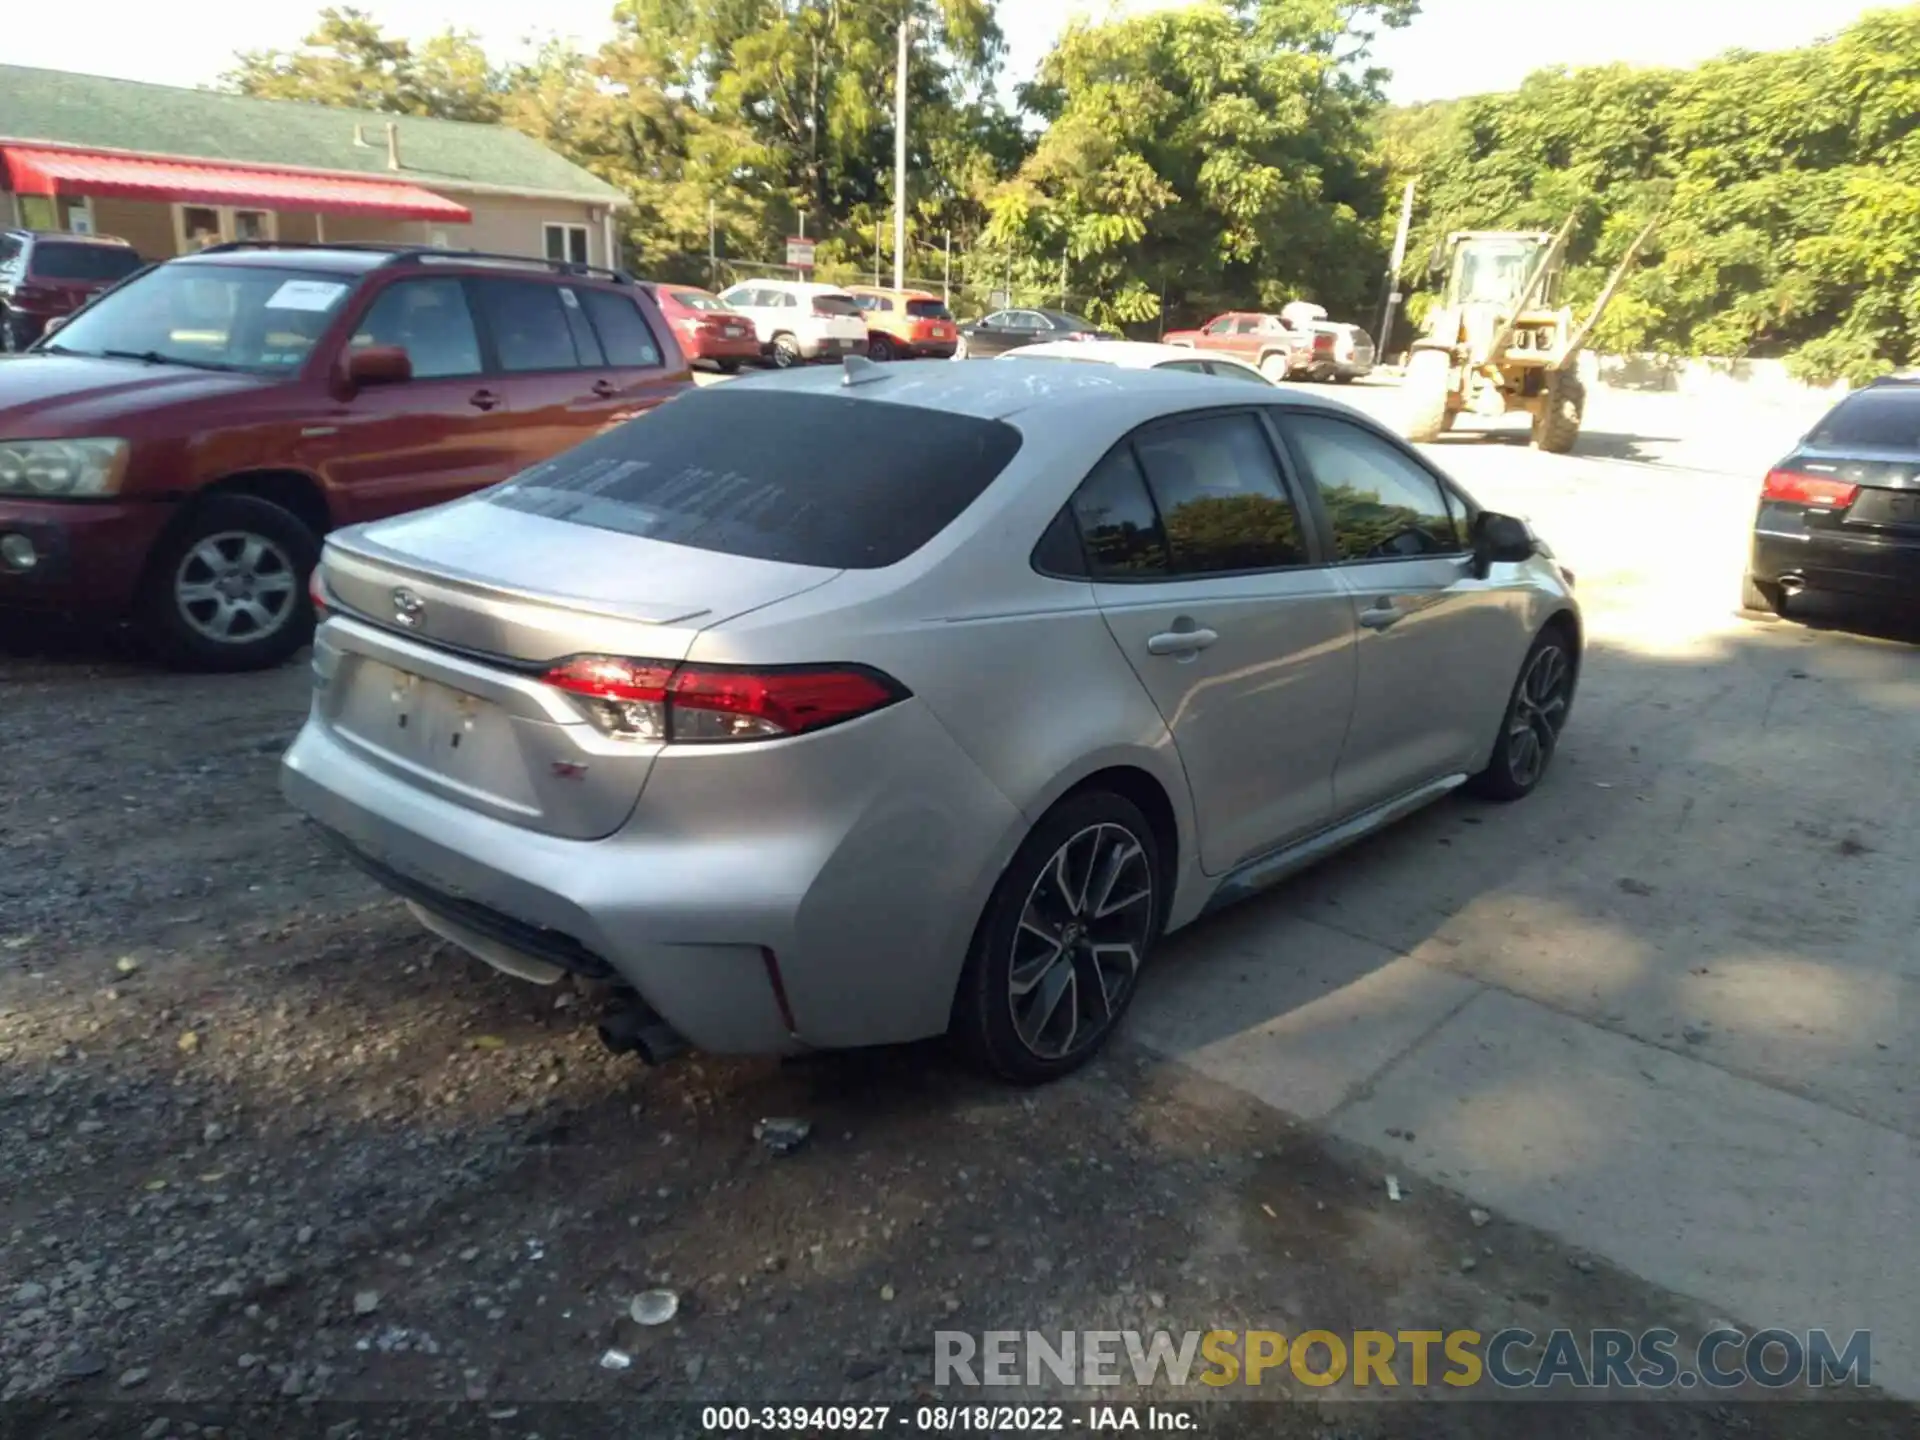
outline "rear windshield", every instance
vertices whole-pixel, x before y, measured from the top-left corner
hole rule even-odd
[[[29,270],[35,278],[90,281],[118,279],[131,273],[142,265],[139,255],[129,247],[61,242],[39,242],[33,246],[29,262]]]
[[[490,502],[510,509],[730,555],[837,569],[874,569],[897,563],[925,544],[961,514],[1002,471],[1020,448],[1020,433],[1004,423],[931,409],[836,395],[765,392],[731,385],[682,393],[658,409],[531,469],[486,495]]]
[[[686,290],[670,290],[665,292],[668,297],[689,308],[700,311],[717,312],[729,309],[727,305],[716,297],[705,292]]]
[[[812,308],[816,313],[858,317],[862,317],[864,313],[851,296],[840,295],[817,294],[811,297]]]
[[[935,300],[912,299],[907,302],[907,312],[913,317],[943,320],[951,319],[951,314],[945,303]]]
[[[1807,437],[1807,443],[1822,447],[1909,450],[1920,449],[1920,386],[1888,385],[1859,391],[1836,406]]]

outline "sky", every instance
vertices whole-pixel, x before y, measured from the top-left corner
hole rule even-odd
[[[1416,101],[1509,88],[1540,66],[1624,61],[1644,65],[1688,65],[1731,48],[1762,50],[1799,45],[1838,30],[1878,4],[1871,0],[1541,0],[1534,8],[1507,0],[1424,0],[1421,15],[1408,29],[1381,37],[1375,59],[1395,72],[1388,91],[1395,101]],[[155,24],[150,7],[140,7],[141,23],[75,25],[63,5],[13,6],[0,32],[0,62],[88,72],[186,86],[209,83],[222,73],[235,50],[290,47],[306,32],[321,7],[320,0],[197,0],[170,20]],[[356,0],[392,33],[419,39],[456,23],[477,33],[497,57],[511,52],[530,36],[555,33],[593,44],[608,32],[609,0],[463,0],[450,18],[447,0]],[[1008,0],[1000,14],[1009,42],[1008,83],[1029,77],[1070,17],[1106,13],[1107,0]],[[1182,0],[1120,0],[1123,10],[1145,9]]]

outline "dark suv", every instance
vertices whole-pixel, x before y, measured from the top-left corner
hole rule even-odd
[[[141,268],[144,262],[131,245],[119,239],[65,233],[13,230],[0,232],[0,351],[22,351],[41,335],[50,319],[70,314],[97,294]]]
[[[0,362],[0,609],[133,620],[173,663],[233,671],[277,664],[300,647],[312,629],[309,575],[328,529],[443,502],[506,479],[677,394],[692,382],[688,366],[652,300],[623,274],[556,262],[435,249],[236,243],[158,265],[102,296],[26,354]]]

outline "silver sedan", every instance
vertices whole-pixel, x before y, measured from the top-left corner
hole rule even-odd
[[[1072,1070],[1111,1035],[1159,938],[1462,786],[1501,800],[1528,795],[1546,773],[1575,693],[1582,627],[1569,576],[1523,521],[1486,511],[1412,449],[1352,409],[1299,392],[1097,365],[866,366],[754,378],[688,394],[488,492],[333,535],[317,576],[313,711],[284,764],[284,792],[350,857],[409,902],[421,922],[490,963],[534,982],[599,976],[624,997],[601,1033],[652,1060],[689,1044],[713,1052],[788,1052],[952,1035],[994,1074],[1029,1083]]]

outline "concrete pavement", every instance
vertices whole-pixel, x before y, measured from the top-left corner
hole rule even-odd
[[[1556,771],[1539,795],[1511,808],[1450,800],[1270,895],[1177,938],[1142,989],[1130,1026],[1149,1046],[1383,1155],[1382,1168],[1438,1182],[1750,1325],[1874,1330],[1874,1379],[1899,1395],[1920,1396],[1920,1076],[1920,893],[1911,880],[1920,854],[1920,652],[1897,639],[1734,616],[1741,550],[1760,474],[1809,420],[1796,415],[1698,416],[1673,397],[1630,397],[1619,408],[1674,456],[1729,456],[1725,473],[1620,457],[1613,439],[1596,455],[1549,458],[1510,444],[1449,439],[1431,451],[1487,504],[1529,514],[1579,576],[1591,634],[1587,672]],[[1394,403],[1378,386],[1346,389],[1365,409]]]

